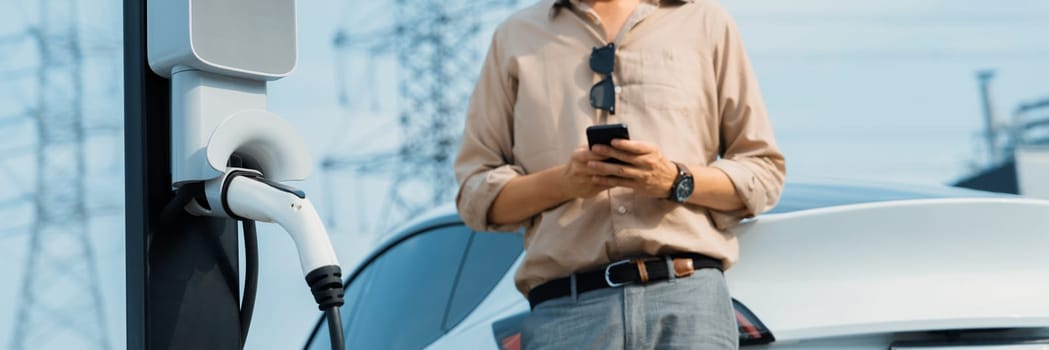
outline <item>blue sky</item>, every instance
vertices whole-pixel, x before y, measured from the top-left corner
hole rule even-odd
[[[975,135],[983,128],[975,72],[981,69],[997,69],[993,95],[999,116],[1005,118],[1018,103],[1049,96],[1049,4],[1043,1],[899,0],[860,3],[823,0],[722,1],[739,24],[766,97],[781,147],[787,156],[789,177],[845,179],[922,184],[944,184],[967,173],[980,151]],[[270,108],[300,129],[316,159],[333,154],[357,154],[395,144],[396,74],[388,60],[367,67],[363,61],[351,63],[356,79],[365,79],[364,68],[376,71],[370,84],[353,88],[350,112],[337,104],[336,56],[330,41],[338,26],[383,26],[382,18],[366,23],[345,20],[376,5],[342,1],[299,1],[299,64],[293,76],[270,84]],[[93,100],[85,107],[96,131],[89,144],[91,205],[97,215],[90,223],[91,238],[98,256],[110,334],[114,344],[124,344],[123,236],[122,231],[121,147],[119,134],[120,116],[120,3],[114,0],[95,0],[80,7],[84,41],[91,43],[84,70]],[[263,273],[249,348],[284,349],[299,346],[318,315],[302,279],[291,240],[269,224],[260,226]],[[320,181],[326,177],[317,169],[311,179],[298,184],[313,196],[323,215],[334,221],[330,231],[344,265],[351,266],[378,239],[359,224],[362,215],[374,214],[349,199],[378,197],[382,192],[365,189],[385,184],[380,180],[331,177],[337,191]],[[9,278],[0,285],[0,339],[9,340],[28,243],[26,236],[8,228],[24,226],[33,213],[28,205],[0,206],[0,274]],[[0,181],[0,203],[30,191],[34,183],[33,158],[30,154],[0,159]],[[0,77],[0,118],[19,110],[35,101],[32,80]],[[0,11],[0,39],[37,21],[36,3],[29,0],[1,0],[15,11]],[[30,122],[5,123],[0,119],[0,150],[31,148],[35,140]],[[37,60],[31,46],[0,44],[0,72],[13,67],[34,67]],[[487,43],[487,33],[477,43]]]
[[[1018,102],[1047,96],[1049,71],[1044,63],[1049,53],[1049,44],[1041,34],[1047,32],[1045,4],[1032,1],[1001,2],[959,1],[899,1],[864,3],[807,0],[786,2],[763,1],[729,2],[724,3],[737,18],[761,80],[784,151],[788,156],[788,174],[801,177],[829,177],[915,183],[943,183],[965,174],[975,154],[973,136],[983,127],[974,71],[987,68],[998,70],[998,78],[994,82],[994,96],[1000,116],[1005,117]]]

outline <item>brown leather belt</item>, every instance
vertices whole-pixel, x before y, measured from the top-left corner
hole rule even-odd
[[[606,288],[614,288],[635,283],[646,283],[665,280],[669,279],[671,275],[667,263],[667,257],[645,257],[615,261],[600,269],[575,274],[576,279],[575,286],[577,295],[594,290]],[[689,277],[696,270],[707,268],[715,268],[723,271],[723,266],[720,260],[699,254],[690,253],[669,256],[675,278]],[[549,281],[534,288],[528,294],[529,302],[532,308],[547,300],[572,295],[572,278],[570,276]]]

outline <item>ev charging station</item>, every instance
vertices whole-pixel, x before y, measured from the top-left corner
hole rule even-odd
[[[258,272],[254,221],[277,223],[290,234],[297,247],[306,282],[321,310],[327,312],[333,336],[342,338],[338,312],[343,292],[340,268],[323,223],[306,194],[279,182],[307,178],[313,163],[299,134],[283,118],[266,110],[266,83],[290,75],[296,62],[295,0],[124,0],[125,77],[125,117],[127,333],[128,349],[234,349],[242,347],[249,330]],[[237,220],[243,221],[247,273],[243,301],[240,293]],[[342,342],[333,338],[333,348]]]

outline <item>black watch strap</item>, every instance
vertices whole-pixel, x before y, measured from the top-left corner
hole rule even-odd
[[[694,181],[691,174],[686,166],[676,161],[672,161],[676,167],[678,172],[676,177],[669,191],[667,199],[675,202],[682,203],[686,201],[693,191]]]

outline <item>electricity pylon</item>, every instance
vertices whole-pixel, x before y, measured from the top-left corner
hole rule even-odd
[[[391,11],[393,15],[387,26],[365,31],[343,28],[335,35],[334,46],[342,52],[366,53],[372,61],[381,57],[395,57],[397,62],[399,105],[397,119],[401,143],[394,149],[365,154],[328,155],[321,166],[327,172],[348,171],[350,176],[379,176],[390,181],[374,231],[383,231],[400,220],[452,199],[456,191],[453,163],[458,147],[466,108],[480,65],[481,52],[484,48],[477,40],[487,24],[502,17],[517,4],[516,0],[471,1],[467,0],[398,0]],[[360,65],[364,63],[342,59],[340,65]],[[347,21],[355,28],[365,27],[359,20]],[[384,132],[380,135],[366,135],[362,137],[389,137],[391,133]],[[345,104],[352,98],[344,93],[339,99]],[[341,86],[344,91],[354,91],[353,86]],[[364,89],[371,89],[373,84],[366,81]],[[368,75],[374,78],[374,69]],[[347,85],[348,79],[339,82]]]
[[[37,69],[38,99],[33,110],[37,129],[36,170],[37,179],[34,201],[35,220],[31,228],[30,249],[26,264],[12,345],[12,349],[43,349],[55,347],[75,349],[107,349],[111,348],[100,288],[95,255],[88,236],[87,210],[85,204],[85,139],[83,123],[84,87],[77,10],[78,0],[39,0],[39,22],[30,32],[38,47],[39,65]]]

